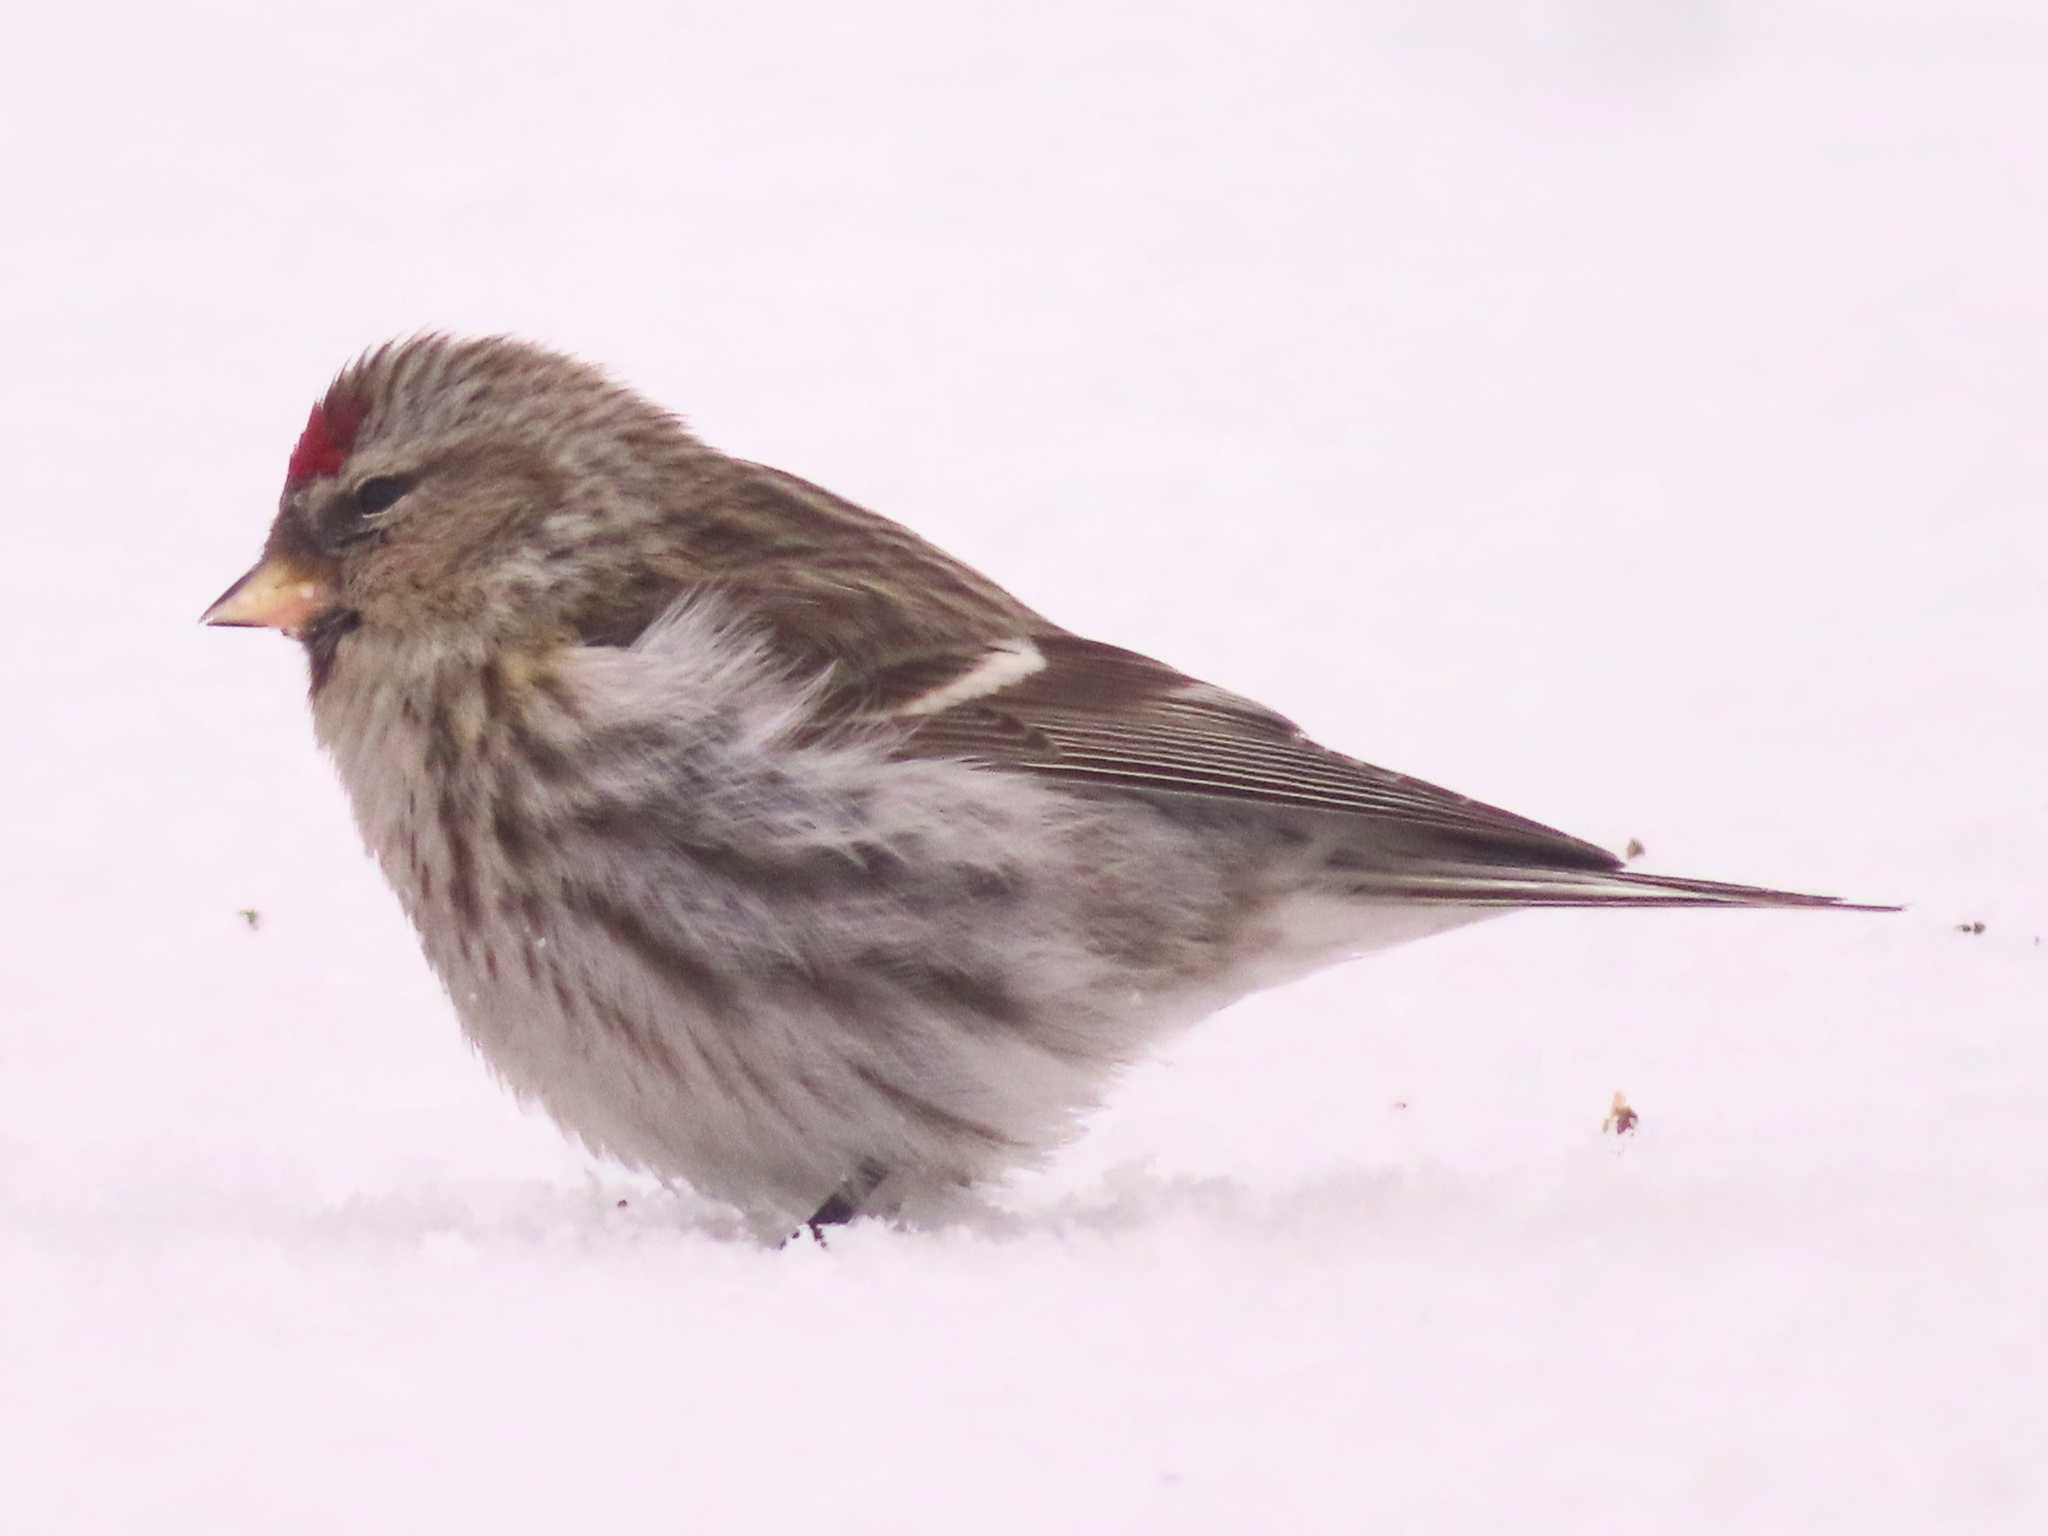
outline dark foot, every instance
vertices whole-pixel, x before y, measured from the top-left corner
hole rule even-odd
[[[872,1162],[864,1162],[857,1173],[839,1187],[803,1225],[820,1246],[826,1245],[824,1228],[848,1223],[860,1213],[862,1205],[886,1177],[886,1170]]]

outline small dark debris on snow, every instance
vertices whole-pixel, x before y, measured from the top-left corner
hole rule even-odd
[[[262,915],[259,909],[252,908],[238,909],[238,914],[250,931],[259,931],[262,923]]]
[[[615,1208],[623,1210],[628,1208],[629,1201],[624,1198],[619,1198],[615,1204]]]
[[[1602,1123],[1602,1133],[1611,1132],[1619,1136],[1631,1134],[1635,1131],[1639,1118],[1638,1114],[1628,1103],[1621,1090],[1616,1090],[1613,1095],[1609,1113]]]
[[[1955,925],[1955,931],[1966,934],[1975,935],[1982,935],[1986,930],[1986,926],[1982,920],[1973,920]]]
[[[1641,857],[1646,853],[1645,845],[1637,838],[1631,837],[1626,844],[1624,852],[1624,861],[1632,861]]]

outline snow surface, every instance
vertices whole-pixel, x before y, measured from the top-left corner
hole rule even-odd
[[[2037,4],[1683,0],[1197,6],[244,4],[43,6],[15,23],[4,60],[0,669],[8,702],[0,969],[0,1526],[11,1531],[2030,1531],[2048,1528],[2046,867],[2048,20]],[[921,1231],[862,1224],[819,1248],[761,1251],[722,1210],[592,1162],[508,1101],[467,1053],[312,744],[293,647],[193,621],[254,555],[306,404],[358,347],[422,327],[522,333],[600,360],[734,451],[782,465],[913,523],[1062,620],[1271,701],[1333,744],[1648,855],[1644,867],[1911,903],[1907,915],[1534,914],[1435,939],[1236,1007],[1138,1071],[1072,1152]],[[1598,1129],[1616,1087],[1643,1117],[1626,1142]]]

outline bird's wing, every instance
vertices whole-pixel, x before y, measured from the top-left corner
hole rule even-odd
[[[830,694],[836,711],[904,726],[903,750],[916,755],[964,758],[1079,785],[1154,795],[1192,796],[1364,818],[1447,835],[1476,857],[1588,870],[1614,870],[1620,862],[1607,851],[1496,807],[1341,755],[1312,742],[1291,720],[1253,701],[1137,653],[1056,631],[1009,638],[966,650],[919,655],[858,676],[837,678]]]
[[[968,759],[1102,793],[1241,807],[1314,820],[1357,858],[1357,894],[1464,904],[1832,905],[1829,899],[1628,872],[1610,852],[1526,818],[1322,748],[1275,711],[1138,654],[1062,632],[994,583],[900,526],[794,476],[746,461],[724,460],[699,492],[706,507],[681,525],[676,556],[597,598],[571,624],[585,644],[634,645],[675,605],[705,594],[728,597],[791,677],[824,677],[824,722],[867,721],[892,725],[904,755]]]
[[[962,758],[1106,793],[1245,804],[1310,821],[1329,833],[1347,890],[1361,898],[1485,906],[1837,906],[1833,898],[1631,872],[1611,852],[1527,818],[1323,748],[1280,713],[1135,652],[1049,630],[956,650],[925,653],[856,675],[836,674],[828,681],[828,711],[839,718],[890,722],[902,732],[898,750],[909,756]]]
[[[672,519],[672,543],[598,590],[569,616],[569,627],[585,645],[631,646],[680,603],[702,598],[724,601],[747,619],[781,664],[794,673],[813,673],[849,659],[857,669],[878,670],[897,658],[1053,626],[1005,589],[902,526],[787,472],[751,462],[719,457],[700,465],[690,510]]]

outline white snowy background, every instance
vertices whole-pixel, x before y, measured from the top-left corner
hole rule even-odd
[[[11,22],[0,74],[0,697],[0,1527],[9,1532],[2037,1531],[2048,1527],[2048,680],[2048,17],[2037,4],[1788,0],[1418,0],[1190,5],[253,3],[43,6]],[[1516,916],[1363,962],[1232,1009],[1132,1075],[1073,1150],[925,1231],[863,1223],[819,1248],[763,1251],[721,1209],[590,1160],[507,1099],[465,1048],[311,741],[295,647],[194,622],[255,554],[306,405],[364,344],[422,328],[525,334],[602,362],[735,452],[780,464],[917,526],[1061,620],[1271,701],[1332,744],[1647,855],[1643,867],[1909,903],[1908,913]],[[1625,1143],[1599,1130],[1617,1087],[1643,1117]]]

